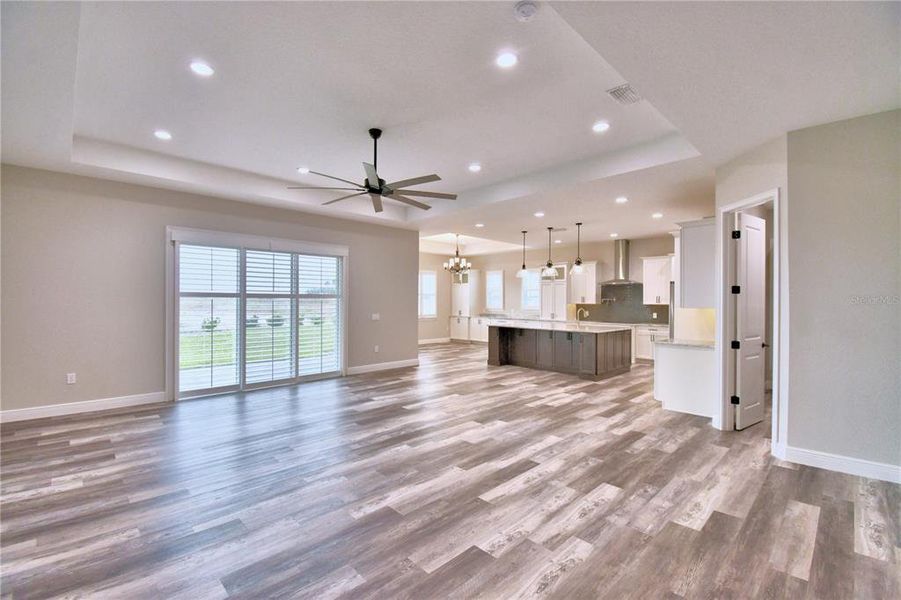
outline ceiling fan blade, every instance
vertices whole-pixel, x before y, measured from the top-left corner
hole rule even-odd
[[[379,188],[380,184],[378,176],[374,165],[367,163],[363,163],[364,169],[366,173],[367,178],[370,187],[375,188]]]
[[[310,171],[310,173],[323,177],[343,182],[357,187],[362,187],[362,185],[356,182],[329,175],[322,173],[314,171]]]
[[[390,188],[397,189],[407,186],[418,185],[424,183],[439,181],[442,179],[436,174],[423,176],[409,179],[392,182],[387,184]]]
[[[367,192],[359,192],[334,199],[323,203],[322,205],[327,205],[335,203],[339,201],[358,196],[364,195]]]
[[[373,193],[368,193],[372,201],[373,207],[376,213],[382,212],[383,210],[382,199],[381,195]]]
[[[287,189],[302,189],[325,190],[348,190],[363,191],[363,187],[333,187],[311,186],[287,186]]]
[[[425,210],[429,210],[431,206],[415,200],[394,193],[390,196],[388,196],[390,199],[397,200],[406,204]]]
[[[393,193],[399,193],[411,196],[417,196],[435,198],[448,199],[453,200],[457,198],[456,194],[434,192],[402,189],[395,189]]]

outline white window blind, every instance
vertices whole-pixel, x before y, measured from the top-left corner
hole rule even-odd
[[[298,255],[298,267],[297,271],[299,295],[298,325],[299,337],[299,364],[300,374],[305,376],[340,371],[341,309],[341,259],[336,257]]]
[[[179,377],[180,391],[222,388],[239,385],[240,377],[239,349],[240,337],[239,319],[240,309],[240,255],[237,249],[181,245],[179,256]]]
[[[520,279],[521,283],[521,310],[532,310],[536,311],[540,310],[540,270],[536,269],[532,269],[527,271],[524,277]]]
[[[342,258],[263,250],[200,246],[181,243],[178,247],[179,391],[194,395],[210,390],[242,389],[255,386],[295,382],[307,376],[340,373],[342,365]]]
[[[501,270],[486,271],[486,308],[489,310],[504,310],[504,272]]]
[[[437,317],[437,274],[433,271],[421,271],[419,275],[419,305],[418,313],[420,318]]]

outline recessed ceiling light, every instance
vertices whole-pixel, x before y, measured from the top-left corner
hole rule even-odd
[[[196,74],[202,77],[209,77],[213,75],[215,71],[210,65],[203,61],[199,60],[195,60],[190,63],[190,69]]]
[[[562,240],[556,239],[558,240],[554,240],[555,245],[556,244],[558,244],[562,243]]]
[[[663,217],[663,213],[657,212],[654,213],[650,216],[655,219],[660,219]]]
[[[482,223],[476,223],[475,226],[477,228],[483,228],[486,226]]]
[[[172,135],[168,130],[159,129],[154,131],[154,135],[157,139],[165,141],[169,141],[172,139]]]
[[[308,167],[304,167],[302,166],[297,168],[297,172],[301,174],[307,174],[311,171],[310,170]]]
[[[601,133],[605,132],[609,130],[610,126],[609,122],[601,120],[594,123],[591,129],[596,133]]]
[[[496,65],[502,68],[510,68],[516,65],[518,61],[518,57],[512,52],[503,52],[497,56],[496,61]]]
[[[540,211],[534,213],[534,216],[540,218],[545,216],[545,213]]]
[[[615,199],[616,204],[624,204],[628,202],[628,198],[624,196],[620,196]]]
[[[611,233],[609,234],[611,238],[617,238],[619,234],[617,233]]]
[[[480,164],[475,162],[474,163],[470,163],[468,166],[468,170],[471,172],[475,173],[480,172],[482,168]]]

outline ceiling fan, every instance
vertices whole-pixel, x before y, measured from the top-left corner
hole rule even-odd
[[[415,196],[455,200],[457,195],[453,194],[405,189],[406,187],[441,180],[437,173],[393,182],[387,182],[377,176],[377,142],[382,133],[381,129],[373,128],[368,131],[374,143],[374,155],[372,163],[363,163],[366,178],[362,184],[341,178],[314,171],[308,171],[313,174],[349,184],[354,187],[289,186],[288,189],[349,190],[355,192],[323,203],[327,205],[351,198],[368,194],[371,199],[374,210],[378,213],[383,211],[382,197],[389,198],[425,210],[430,210],[431,206],[407,196]]]

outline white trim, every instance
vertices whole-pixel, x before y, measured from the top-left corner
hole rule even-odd
[[[0,411],[0,422],[11,422],[107,410],[117,408],[127,407],[164,402],[166,401],[166,391],[160,391],[147,393],[101,399],[72,402],[19,409],[13,409]]]
[[[266,250],[292,252],[307,254],[318,254],[330,256],[347,256],[349,252],[349,247],[342,245],[249,235],[227,232],[170,226],[166,226],[167,240],[193,244],[226,246],[257,250]]]
[[[444,337],[440,338],[421,339],[417,341],[419,345],[433,344],[444,343],[450,343],[450,337]]]
[[[346,370],[348,375],[354,375],[386,370],[410,367],[415,367],[419,365],[419,360],[418,359],[411,359],[364,365],[350,367]]]
[[[872,479],[876,479],[893,483],[901,484],[901,465],[895,465],[870,461],[862,459],[789,446],[779,449],[781,455],[777,455],[774,449],[774,455],[786,461]]]

